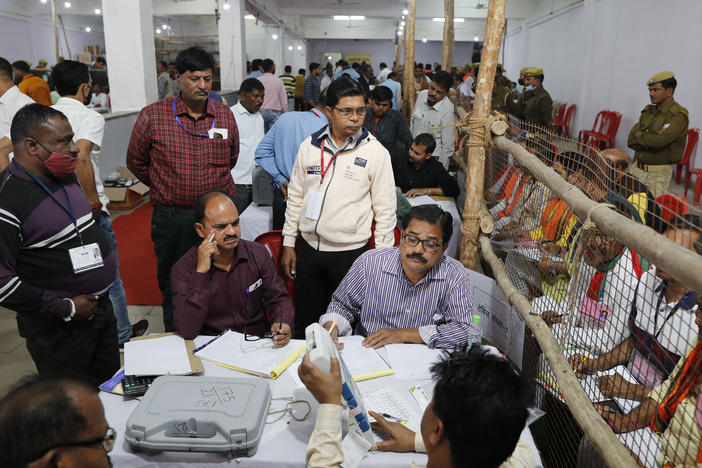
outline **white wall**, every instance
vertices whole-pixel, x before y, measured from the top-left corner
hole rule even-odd
[[[510,24],[505,48],[505,64],[510,78],[516,80],[519,69],[525,66],[540,66],[544,68],[545,80],[544,85],[554,100],[577,104],[577,109],[570,131],[576,135],[581,128],[591,128],[597,111],[606,108],[620,112],[624,116],[616,139],[617,147],[625,149],[628,133],[645,105],[649,104],[648,93],[645,83],[649,76],[661,70],[673,70],[679,82],[674,99],[689,110],[691,127],[702,127],[702,88],[697,83],[702,73],[702,61],[698,59],[699,27],[702,22],[702,2],[695,0],[680,0],[663,4],[654,0],[585,0],[584,3],[550,19],[522,24],[521,31],[515,32],[515,24]],[[702,167],[702,155],[694,163],[694,167]],[[627,149],[632,158],[634,151]]]
[[[11,62],[22,59],[31,61],[34,66],[42,58],[47,60],[51,67],[55,64],[55,44],[53,30],[51,24],[45,24],[40,16],[25,17],[17,15],[0,15],[0,55]],[[104,38],[102,33],[89,33],[66,28],[66,33],[72,54],[71,59],[77,60],[77,53],[85,51],[85,45],[99,45],[104,50]],[[59,54],[69,59],[61,29],[59,27],[60,47]]]

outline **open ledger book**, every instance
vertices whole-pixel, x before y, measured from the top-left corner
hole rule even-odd
[[[256,341],[246,341],[243,334],[227,330],[204,345],[194,350],[193,354],[198,357],[212,362],[217,365],[234,370],[266,378],[277,379],[300,355],[301,351],[305,349],[304,340],[291,340],[285,347],[275,348],[271,339],[263,339]]]

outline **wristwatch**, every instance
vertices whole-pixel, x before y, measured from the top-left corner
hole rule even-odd
[[[74,303],[72,299],[68,298],[64,298],[64,300],[68,301],[70,304],[70,311],[68,315],[62,318],[65,322],[69,322],[73,319],[76,314],[76,308]]]

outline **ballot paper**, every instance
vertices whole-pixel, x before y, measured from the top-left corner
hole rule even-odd
[[[423,344],[389,344],[385,345],[390,363],[395,372],[396,379],[405,380],[431,380],[432,376],[430,370],[431,365],[438,360],[444,350],[438,349],[432,349]]]
[[[602,394],[598,383],[598,379],[603,376],[610,375],[619,374],[627,381],[638,385],[638,383],[625,366],[621,365],[612,369],[598,372],[579,380],[589,398],[593,403],[613,399],[617,405],[621,409],[623,413],[628,414],[634,408],[640,404],[640,402],[623,398],[615,397],[616,398],[606,397]]]
[[[140,340],[131,340],[125,343],[124,350],[125,375],[147,376],[156,375],[180,375],[189,374],[192,370],[183,337],[175,335],[170,335],[157,338]]]
[[[412,431],[416,432],[420,430],[421,414],[409,404],[394,387],[386,385],[381,386],[376,384],[371,386],[361,386],[360,389],[364,404],[367,410],[382,414],[391,415],[387,419],[392,422],[400,422]],[[375,438],[374,443],[383,440],[384,434],[380,433],[380,435],[374,434]],[[369,415],[369,418],[373,421],[373,417]]]
[[[416,197],[408,198],[409,203],[413,206],[416,206],[426,204],[438,204],[436,200],[430,196],[426,195],[421,195]]]
[[[362,343],[365,338],[362,336],[355,335],[340,337],[339,341],[345,345],[339,352],[345,363],[347,368],[353,377],[353,380],[357,382],[384,376],[394,374],[394,371],[386,360],[381,357],[378,350],[371,348],[364,347]]]
[[[242,372],[263,377],[276,379],[300,356],[300,352],[305,349],[304,340],[291,339],[285,347],[274,347],[272,339],[263,339],[256,341],[246,341],[243,334],[227,330],[206,344],[195,350],[194,355],[212,362],[217,365]]]

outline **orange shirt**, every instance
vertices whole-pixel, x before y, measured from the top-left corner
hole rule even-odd
[[[19,90],[30,97],[36,102],[50,107],[52,103],[48,84],[47,84],[42,78],[29,74],[24,77],[22,81],[18,86]]]

